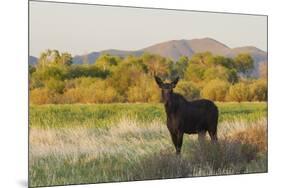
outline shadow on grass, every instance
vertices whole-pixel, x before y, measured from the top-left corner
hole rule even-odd
[[[228,140],[220,140],[218,144],[213,144],[207,141],[200,144],[196,141],[191,141],[184,147],[181,155],[177,156],[174,151],[162,151],[153,155],[144,157],[138,164],[136,171],[132,171],[135,175],[131,176],[138,180],[145,179],[155,179],[170,178],[187,177],[200,176],[219,175],[236,174],[254,172],[265,172],[267,168],[265,162],[265,153],[261,153],[256,145],[245,144],[238,141]],[[262,162],[260,162],[261,156],[263,157]],[[250,167],[253,171],[248,171]]]

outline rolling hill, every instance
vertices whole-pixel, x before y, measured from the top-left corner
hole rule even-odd
[[[220,42],[211,38],[201,38],[203,39],[181,40],[173,40],[160,43],[138,50],[134,51],[126,51],[113,49],[96,52],[92,52],[88,54],[84,55],[77,55],[73,57],[73,64],[79,64],[83,63],[83,58],[87,57],[89,63],[94,63],[97,58],[102,54],[106,53],[108,54],[115,55],[123,57],[129,55],[134,55],[138,56],[146,52],[160,55],[164,57],[172,59],[174,61],[178,60],[180,56],[187,56],[190,58],[193,54],[202,52],[206,52],[208,51],[215,55],[221,55],[229,57],[234,57],[240,53],[249,53],[253,58],[255,62],[255,75],[258,71],[259,64],[267,63],[267,52],[261,50],[253,46],[247,46],[235,48],[231,48]],[[30,57],[29,63],[34,65],[34,57]]]
[[[33,56],[29,56],[28,60],[28,64],[31,65],[35,65],[37,63],[38,59],[38,58]]]

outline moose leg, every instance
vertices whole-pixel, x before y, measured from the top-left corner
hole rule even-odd
[[[180,154],[183,140],[183,133],[179,131],[178,130],[177,137],[177,143],[176,150],[176,154]]]
[[[206,135],[206,132],[204,131],[202,131],[198,133],[198,140],[201,146],[205,141]]]
[[[217,137],[217,133],[216,132],[212,132],[208,131],[209,134],[211,139],[212,143],[217,143],[218,138]]]
[[[177,135],[175,133],[171,132],[170,133],[172,140],[173,143],[176,149],[177,149]]]

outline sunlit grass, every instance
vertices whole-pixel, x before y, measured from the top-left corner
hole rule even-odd
[[[220,113],[220,122],[218,128],[218,134],[221,144],[213,146],[208,141],[203,147],[198,145],[197,136],[185,136],[181,157],[176,156],[165,122],[165,112],[162,104],[126,104],[70,105],[53,105],[31,106],[30,111],[30,162],[30,186],[37,186],[104,182],[183,177],[259,172],[267,172],[266,137],[267,123],[266,119],[267,108],[266,103],[217,103]]]
[[[108,127],[112,125],[116,122],[125,117],[128,118],[133,119],[140,123],[146,123],[155,120],[160,120],[163,124],[166,120],[166,117],[163,104],[149,104],[145,103],[135,104],[128,104],[82,104],[60,105],[40,105],[38,106],[34,105],[30,106],[29,122],[31,127],[50,128],[77,127]],[[263,102],[259,102],[251,103],[246,102],[242,103],[217,103],[219,110],[219,122],[228,121],[234,121],[242,119],[250,122],[258,120],[267,115],[267,104]]]
[[[30,186],[42,186],[64,184],[95,183],[100,182],[123,181],[185,177],[246,173],[267,171],[267,148],[259,149],[257,143],[261,141],[266,142],[267,121],[265,116],[259,118],[259,120],[249,122],[247,119],[240,118],[235,121],[226,121],[220,122],[218,131],[219,139],[219,145],[213,145],[208,141],[203,145],[199,145],[197,141],[197,136],[191,136],[185,135],[181,156],[176,156],[170,137],[169,133],[164,122],[160,119],[156,119],[149,122],[145,121],[140,121],[136,118],[122,116],[122,118],[106,127],[93,125],[88,127],[74,126],[60,129],[47,127],[43,129],[36,126],[30,128],[30,168],[29,172],[30,176]],[[253,136],[255,130],[259,133],[258,137]]]

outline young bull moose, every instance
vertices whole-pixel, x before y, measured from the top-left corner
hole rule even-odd
[[[174,145],[176,149],[176,153],[180,155],[183,139],[183,133],[192,134],[198,134],[198,138],[200,142],[204,140],[206,132],[208,131],[212,141],[215,142],[217,141],[217,133],[218,113],[218,109],[216,105],[212,101],[204,99],[192,101],[187,101],[184,97],[177,93],[174,93],[173,90],[178,82],[179,78],[176,78],[173,82],[169,83],[163,83],[159,77],[155,76],[155,79],[158,85],[161,89],[163,102],[164,102],[167,119],[167,126],[171,136]]]

